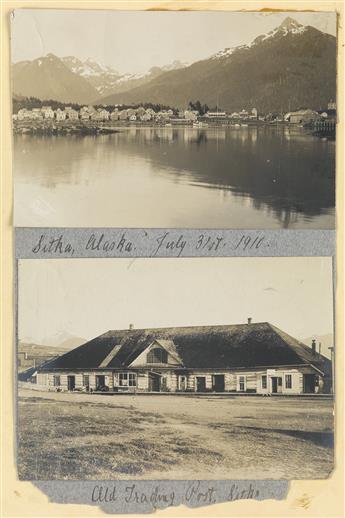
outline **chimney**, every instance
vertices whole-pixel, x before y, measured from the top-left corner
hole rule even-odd
[[[247,321],[247,322],[249,326],[252,322],[252,318],[250,316]]]
[[[129,324],[129,330],[133,330],[134,329],[134,325],[132,324],[133,323]]]
[[[314,338],[312,341],[312,353],[315,354],[316,352],[316,341]]]
[[[321,355],[321,349],[322,345],[320,341],[319,343],[319,355]]]

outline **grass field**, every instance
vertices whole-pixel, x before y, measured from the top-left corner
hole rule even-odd
[[[233,479],[267,478],[282,479],[325,478],[331,473],[333,464],[333,404],[331,400],[310,400],[295,398],[218,397],[144,396],[111,396],[59,393],[47,393],[20,389],[18,407],[18,472],[21,479],[35,480],[62,479]]]

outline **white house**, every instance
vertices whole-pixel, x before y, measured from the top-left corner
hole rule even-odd
[[[109,120],[109,112],[105,109],[99,109],[98,111],[100,118],[100,120],[105,121]]]
[[[194,111],[189,110],[185,110],[184,113],[184,119],[187,120],[191,121],[195,121],[197,120],[197,116]]]
[[[119,112],[118,108],[115,108],[110,115],[110,119],[115,121],[119,120]]]
[[[78,120],[79,116],[78,111],[74,110],[75,109],[68,107],[70,108],[65,108],[66,116],[69,120]]]
[[[55,115],[56,121],[64,121],[66,118],[66,112],[59,108],[55,111]]]
[[[54,113],[53,109],[49,106],[42,106],[41,111],[45,119],[54,119]]]
[[[40,108],[33,108],[31,111],[31,119],[34,120],[43,120],[43,115]]]

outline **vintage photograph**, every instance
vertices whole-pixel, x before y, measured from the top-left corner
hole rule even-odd
[[[336,66],[336,12],[238,12],[204,11],[186,12],[19,9],[13,11],[11,44],[12,68],[15,226],[75,226],[196,228],[333,229],[335,224]]]
[[[324,479],[332,473],[334,454],[334,341],[332,259],[323,257],[268,258],[92,259],[19,260],[18,272],[17,409],[17,469],[20,480],[107,480],[126,479],[179,480],[272,479]]]

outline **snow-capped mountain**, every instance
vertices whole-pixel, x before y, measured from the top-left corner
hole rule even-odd
[[[142,86],[102,98],[101,101],[107,104],[149,102],[185,108],[189,102],[198,100],[203,104],[213,107],[217,105],[228,112],[255,108],[265,113],[272,111],[286,111],[307,106],[316,110],[326,106],[329,100],[336,97],[336,38],[310,26],[303,26],[291,18],[287,18],[276,29],[257,37],[250,44],[224,49],[208,58],[197,62],[182,69],[166,72]]]
[[[250,49],[259,44],[272,38],[278,37],[284,37],[288,35],[294,35],[301,34],[307,30],[307,26],[302,25],[292,18],[288,17],[282,23],[282,24],[273,30],[265,34],[261,35],[257,37],[249,44],[226,48],[218,52],[211,57],[211,59],[219,59],[226,58],[241,50],[245,50]]]
[[[246,45],[224,49],[208,58],[188,65],[177,61],[164,67],[153,67],[145,74],[122,74],[111,67],[96,62],[91,59],[81,60],[72,56],[60,58],[51,54],[39,59],[17,63],[13,67],[13,94],[17,96],[29,96],[66,102],[105,104],[157,103],[182,108],[186,107],[190,101],[198,101],[211,107],[218,106],[227,111],[256,108],[263,112],[289,110],[307,106],[314,109],[321,109],[336,96],[336,38],[313,27],[302,25],[288,16],[276,29],[259,36]]]
[[[67,56],[60,59],[70,68],[70,70],[73,72],[84,77],[98,76],[102,76],[104,74],[111,74],[119,77],[121,75],[117,71],[110,67],[100,63],[93,61],[89,58],[83,61],[73,56]]]
[[[74,73],[87,80],[97,91],[100,96],[104,96],[122,92],[143,85],[167,71],[180,69],[187,65],[175,60],[173,63],[163,67],[153,67],[147,72],[139,74],[128,73],[122,74],[113,68],[94,61],[89,58],[83,61],[72,56],[60,58],[64,64]]]
[[[97,90],[83,77],[72,72],[58,57],[50,53],[45,56],[31,61],[25,61],[19,62],[13,65],[12,70],[13,94],[18,96],[31,97],[36,97],[43,100],[54,100],[64,102],[88,103],[93,101],[97,98],[98,94]]]
[[[12,68],[13,94],[18,97],[36,97],[43,100],[54,100],[63,102],[88,103],[95,103],[101,97],[126,91],[146,84],[166,71],[179,69],[188,66],[177,61],[164,67],[152,67],[148,72],[141,74],[122,74],[113,68],[89,59],[82,60],[73,56],[68,56],[60,58],[50,53],[45,56],[29,61],[16,62]]]
[[[122,77],[120,73],[113,68],[94,61],[89,58],[83,61],[73,56],[67,56],[60,59],[74,74],[75,74],[89,82],[92,87],[96,90],[99,95],[106,95],[112,92],[117,83]]]

